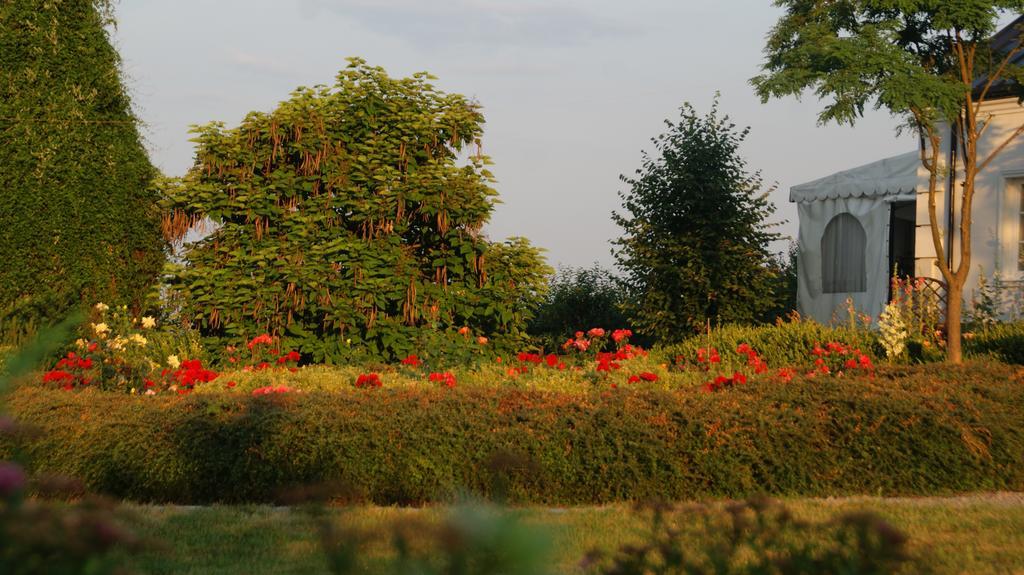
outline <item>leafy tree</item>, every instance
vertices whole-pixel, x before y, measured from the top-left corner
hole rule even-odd
[[[1002,13],[1024,11],[1024,0],[936,0],[896,1],[860,0],[776,0],[786,11],[767,39],[765,73],[751,80],[762,99],[800,94],[809,89],[828,102],[819,116],[819,121],[853,124],[871,103],[904,119],[921,136],[921,163],[929,171],[928,210],[938,268],[947,285],[946,331],[948,361],[962,362],[961,328],[963,291],[971,266],[972,207],[976,175],[1024,131],[1024,124],[978,155],[978,144],[990,120],[980,105],[990,96],[1020,94],[1021,69],[1012,62],[1022,51],[1019,32],[1015,30],[1006,42],[990,43]],[[944,132],[952,125],[963,167],[961,184],[953,195],[962,217],[957,266],[950,266],[941,255],[945,253],[936,210],[936,193],[945,169],[941,162]]]
[[[612,218],[624,231],[623,237],[615,241],[617,263],[626,274],[625,280],[633,293],[629,311],[634,324],[641,332],[664,341],[676,341],[703,327],[707,321],[754,322],[773,306],[774,267],[768,245],[780,237],[764,221],[775,211],[768,199],[759,173],[749,173],[738,150],[749,130],[738,130],[728,117],[719,115],[717,98],[709,114],[701,117],[689,104],[683,105],[679,122],[666,122],[669,131],[652,140],[658,152],[656,156],[643,155],[643,165],[633,178],[621,176],[630,189],[621,193],[625,214],[614,213]]]
[[[530,334],[541,338],[547,349],[555,349],[570,335],[579,330],[587,330],[594,327],[602,327],[607,329],[628,328],[629,324],[624,312],[626,293],[620,281],[611,272],[595,264],[589,268],[562,268],[551,278],[547,295],[530,324],[528,330]]]
[[[537,250],[521,239],[491,244],[480,231],[492,211],[495,192],[489,185],[488,158],[480,152],[483,118],[478,105],[460,95],[440,93],[423,73],[399,80],[354,58],[331,87],[300,88],[270,113],[250,113],[237,128],[215,123],[196,128],[196,164],[182,180],[165,182],[166,206],[165,228],[170,237],[181,238],[197,223],[210,219],[216,230],[188,248],[176,282],[189,315],[206,335],[232,343],[265,332],[286,337],[290,344],[317,361],[340,361],[360,352],[387,359],[425,351],[415,346],[423,331],[467,326],[491,339],[517,338],[543,294],[548,269]]]
[[[85,0],[6,0],[0,6],[0,134],[0,262],[0,341],[19,342],[42,325],[56,321],[81,302],[99,300],[138,306],[162,267],[165,244],[161,237],[156,196],[149,185],[156,172],[142,146],[129,98],[121,79],[118,56],[107,34],[111,19],[108,2]]]

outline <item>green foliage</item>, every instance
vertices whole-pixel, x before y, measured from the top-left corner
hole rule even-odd
[[[797,309],[798,285],[798,244],[791,241],[786,252],[776,255],[775,265],[777,274],[774,284],[774,294],[775,308],[768,311],[765,317],[767,321],[772,322],[784,319],[792,315]]]
[[[909,558],[906,548],[907,537],[873,514],[867,513],[846,514],[823,522],[799,521],[780,503],[758,498],[728,505],[725,509],[702,505],[679,509],[657,504],[650,506],[651,531],[642,544],[622,545],[610,558],[599,552],[592,554],[586,562],[588,573],[618,575],[692,574],[737,575],[783,574],[790,575],[844,574],[855,575],[883,575],[897,572]]]
[[[996,324],[983,331],[977,332],[966,342],[966,349],[969,354],[992,357],[1010,364],[1024,365],[1024,322]]]
[[[339,362],[362,356],[394,359],[411,352],[420,331],[466,326],[490,336],[519,336],[543,292],[548,269],[538,251],[521,238],[493,244],[480,233],[492,210],[495,193],[489,186],[488,158],[480,153],[483,118],[478,105],[459,95],[442,93],[432,86],[426,73],[395,80],[380,69],[353,58],[332,87],[300,88],[270,113],[250,113],[236,129],[215,123],[196,128],[197,162],[183,180],[164,182],[167,233],[180,238],[194,224],[209,218],[217,229],[186,250],[187,265],[177,274],[173,287],[181,293],[182,315],[196,322],[204,334],[223,343],[236,343],[264,332],[282,336],[284,342],[316,361]],[[459,157],[468,155],[468,164],[459,165]]]
[[[5,138],[0,150],[0,259],[6,263],[0,267],[0,342],[19,343],[41,327],[58,321],[77,305],[99,301],[128,304],[137,308],[162,265],[165,244],[160,235],[156,198],[150,186],[156,172],[143,148],[127,93],[121,81],[119,59],[104,27],[110,20],[109,5],[83,0],[11,0],[0,4],[0,130]]]
[[[669,131],[653,139],[657,156],[644,155],[643,165],[634,178],[621,176],[629,191],[621,192],[624,214],[614,213],[613,219],[623,230],[623,237],[615,241],[617,262],[626,275],[625,280],[631,290],[630,316],[639,332],[665,342],[678,341],[707,322],[754,322],[775,306],[773,287],[777,273],[767,246],[780,235],[769,231],[765,221],[775,210],[768,200],[759,173],[749,174],[738,150],[749,131],[736,129],[726,116],[719,116],[717,99],[709,114],[701,117],[688,103],[682,107],[679,123],[666,122]]]
[[[859,349],[870,356],[876,356],[876,333],[865,330],[853,330],[846,327],[828,327],[813,321],[791,321],[769,326],[728,325],[715,328],[710,333],[693,336],[675,345],[667,346],[660,351],[671,358],[680,356],[692,361],[700,348],[716,348],[723,354],[732,354],[742,342],[750,345],[771,368],[788,367],[802,369],[811,368],[814,357],[810,353],[815,346],[835,342]]]
[[[833,121],[852,125],[868,106],[882,107],[907,118],[910,125],[952,120],[960,116],[975,77],[963,78],[956,45],[971,51],[976,74],[994,73],[1002,55],[988,44],[1002,12],[1019,13],[1024,9],[1024,0],[953,0],[938,2],[879,2],[872,0],[848,0],[840,3],[823,0],[776,0],[786,12],[768,36],[764,73],[751,80],[762,99],[800,94],[809,89],[828,102],[818,118],[823,123]],[[1014,79],[1021,73],[1016,65],[1003,68],[1000,77]]]
[[[827,496],[850,494],[913,495],[1024,489],[1024,386],[1012,368],[991,362],[958,367],[931,365],[879,369],[875,377],[797,378],[790,383],[756,381],[711,395],[695,389],[673,393],[624,389],[600,392],[556,393],[508,389],[390,389],[297,393],[257,397],[236,394],[140,397],[91,391],[69,393],[23,384],[9,398],[12,414],[40,432],[26,447],[38,472],[72,474],[100,492],[141,501],[205,502],[269,501],[281,487],[334,481],[359,488],[367,501],[386,505],[445,500],[461,490],[493,496],[493,458],[507,453],[530,463],[506,467],[503,493],[511,503],[586,504],[657,497],[671,499],[740,498],[753,494]]]
[[[609,330],[629,328],[629,324],[623,310],[626,303],[626,293],[618,279],[611,272],[595,264],[592,268],[561,268],[550,280],[548,293],[528,328],[530,334],[539,338],[545,350],[557,350],[565,340],[579,330],[601,327]]]

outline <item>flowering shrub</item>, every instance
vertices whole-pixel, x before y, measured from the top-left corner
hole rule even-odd
[[[154,317],[132,317],[124,305],[113,310],[105,304],[99,303],[93,307],[90,320],[84,328],[83,336],[76,341],[74,350],[67,353],[54,367],[43,375],[43,382],[56,385],[66,390],[92,385],[108,390],[133,391],[162,367],[155,359],[148,347],[157,322]]]
[[[844,372],[852,372],[861,371],[869,374],[873,373],[874,367],[870,357],[859,350],[838,342],[829,342],[823,347],[817,344],[811,352],[814,357],[814,370],[807,372],[807,376],[826,375],[833,374],[837,376],[842,376]]]

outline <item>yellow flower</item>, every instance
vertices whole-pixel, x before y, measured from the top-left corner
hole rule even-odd
[[[177,355],[171,355],[167,357],[167,363],[172,369],[176,369],[180,367],[180,361]]]
[[[96,335],[101,337],[110,331],[109,326],[105,323],[100,323],[96,324],[92,324],[92,328]]]
[[[81,338],[80,338],[76,340],[75,345],[77,348],[82,349],[86,347],[87,345],[87,341]]]
[[[146,346],[148,344],[148,340],[140,334],[136,333],[137,334],[132,334],[129,338],[130,342],[142,347]]]
[[[101,302],[96,304],[95,303],[94,309],[99,312],[104,312],[108,310],[109,306]]]
[[[146,329],[150,329],[155,327],[156,323],[156,319],[150,316],[145,316],[141,318],[141,324],[142,328]]]

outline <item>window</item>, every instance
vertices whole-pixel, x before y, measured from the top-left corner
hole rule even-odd
[[[866,233],[857,218],[848,213],[840,213],[827,224],[821,243],[822,263],[822,289],[824,293],[850,293],[866,291],[866,264],[865,259]]]

